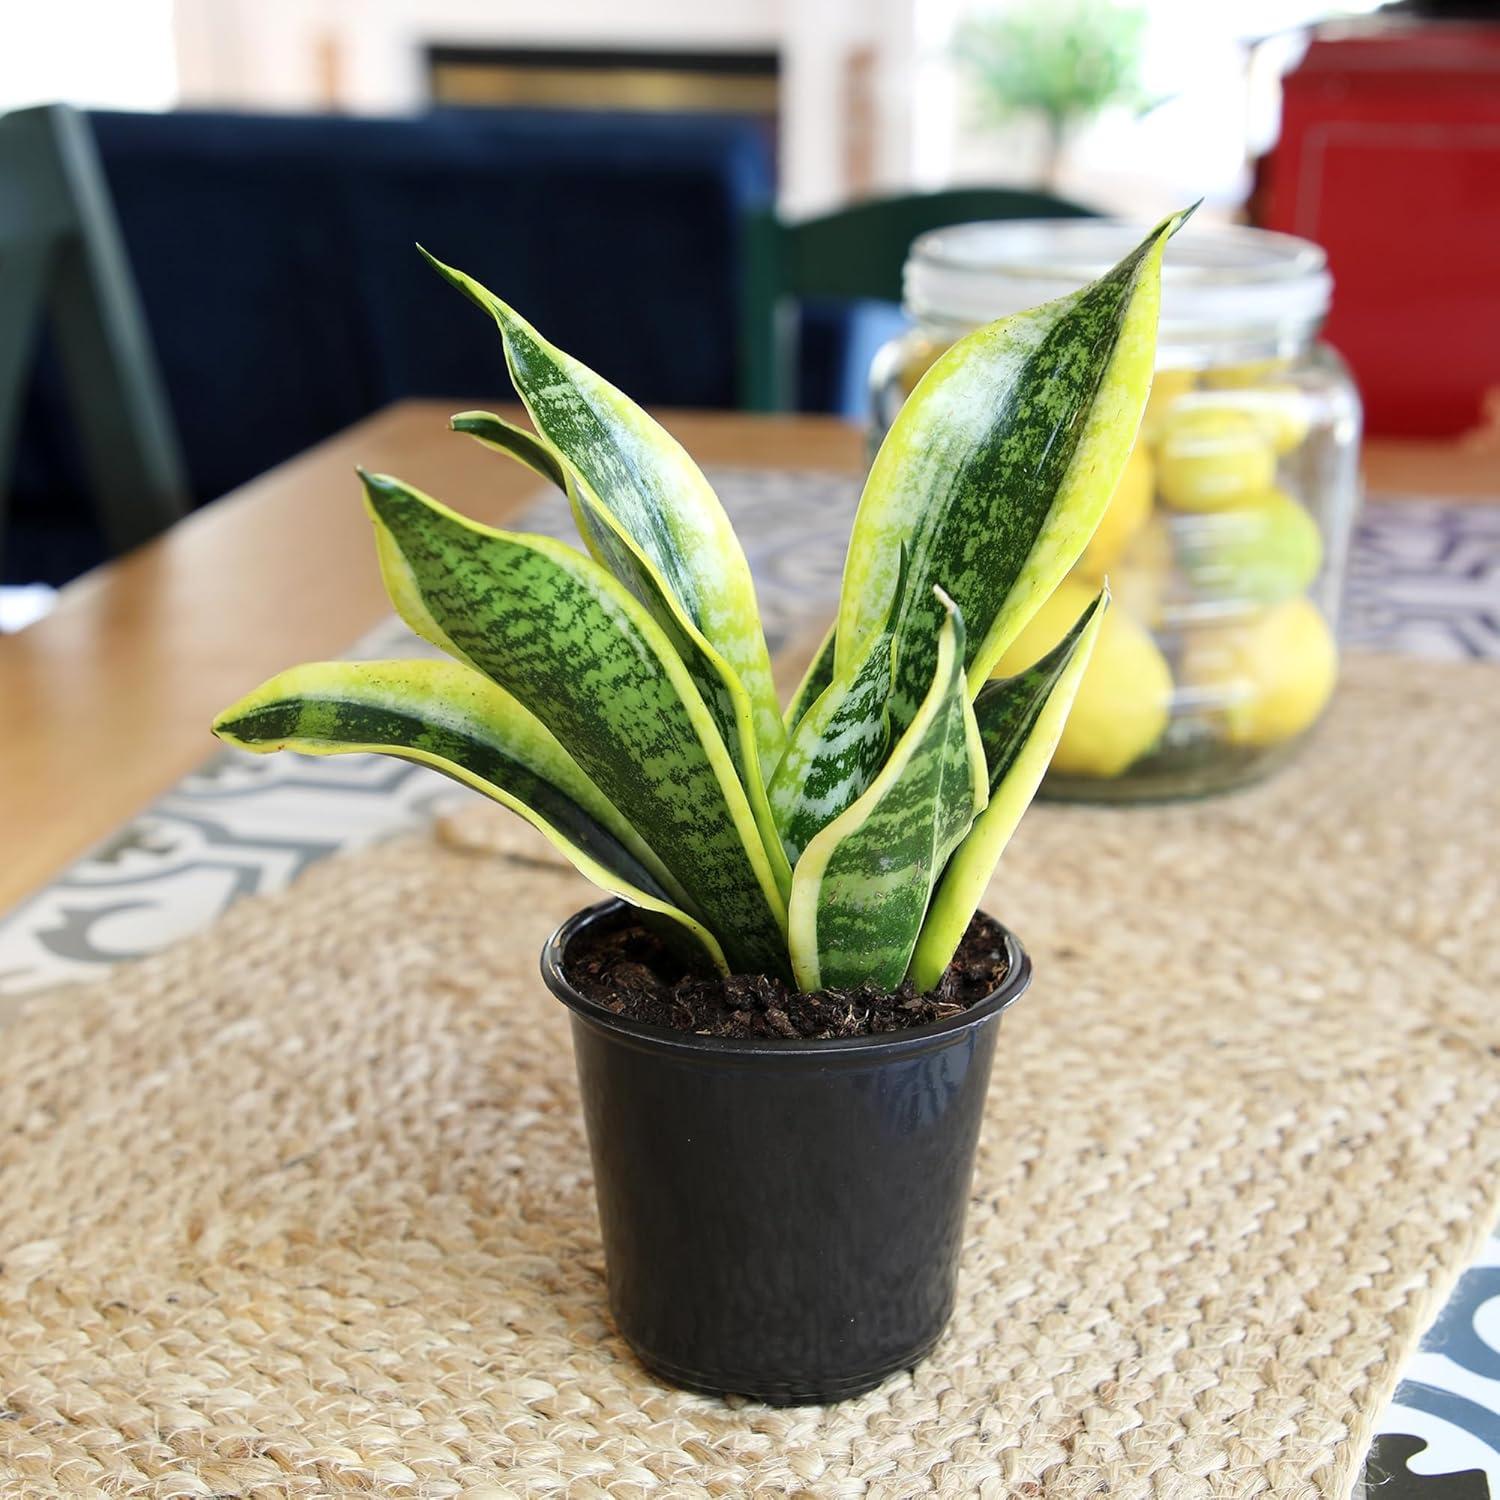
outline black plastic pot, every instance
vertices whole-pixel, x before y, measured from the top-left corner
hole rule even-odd
[[[612,1311],[620,1332],[646,1365],[676,1385],[716,1393],[740,1393],[778,1404],[829,1402],[855,1395],[921,1360],[936,1343],[951,1314],[973,1163],[1000,1016],[1030,983],[1030,960],[1008,931],[1009,970],[1001,989],[956,1017],[898,1033],[824,1041],[718,1039],[622,1019],[574,990],[563,970],[569,943],[592,924],[630,921],[629,908],[611,901],[580,912],[560,927],[542,952],[545,983],[571,1009],[575,1054],[594,1168]]]

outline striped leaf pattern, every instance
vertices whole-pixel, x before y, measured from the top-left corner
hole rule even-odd
[[[791,870],[779,837],[770,803],[752,705],[737,676],[667,594],[661,580],[578,475],[568,475],[567,490],[577,524],[595,556],[645,604],[687,670],[714,721],[748,799],[782,896],[790,888]]]
[[[574,473],[568,471],[548,442],[492,413],[474,411],[457,414],[449,420],[453,430],[473,437],[483,445],[511,456],[554,484],[568,496],[575,520],[592,553],[649,608],[693,676],[745,781],[745,771],[758,771],[758,753],[748,700],[724,662],[684,616],[679,604],[667,594],[660,578],[620,529],[601,502]],[[750,778],[756,785],[764,786],[758,775]]]
[[[1002,652],[1082,552],[1109,500],[1134,439],[1153,371],[1161,254],[1185,215],[1173,215],[1102,279],[1065,298],[989,325],[959,341],[934,364],[904,406],[875,459],[857,515],[841,592],[837,651],[840,670],[860,658],[879,629],[904,550],[908,583],[897,613],[892,722],[898,732],[909,722],[928,685],[941,615],[931,593],[937,584],[956,601],[970,630],[966,664],[971,691],[977,692]]]
[[[784,902],[750,808],[716,727],[671,644],[642,605],[599,564],[553,539],[502,532],[473,523],[393,479],[367,475],[365,482],[388,590],[408,624],[506,689],[548,728],[610,803],[635,827],[702,913],[732,963],[754,972],[785,973]]]
[[[789,736],[793,733],[807,711],[832,682],[836,644],[835,627],[830,625],[817,651],[808,666],[783,715],[784,723]]]
[[[668,871],[539,720],[501,688],[457,661],[314,662],[280,673],[218,716],[213,731],[227,743],[262,754],[285,749],[313,755],[378,752],[426,765],[512,809],[539,831],[584,875],[608,891],[675,924],[718,969],[728,971],[719,942],[688,909],[691,905]]]
[[[647,924],[724,971],[786,976],[802,987],[936,985],[966,929],[996,861],[1039,784],[1092,651],[1109,598],[1102,593],[1053,652],[1015,678],[987,683],[993,664],[1086,546],[1117,482],[1150,387],[1162,246],[1187,215],[1172,216],[1101,280],[1043,308],[1002,320],[956,343],[922,379],[879,451],[860,502],[835,621],[784,714],[778,711],[749,569],[716,497],[689,456],[639,408],[460,271],[431,263],[497,321],[509,370],[535,430],[482,411],[458,413],[452,427],[523,464],[566,493],[587,554],[553,540],[480,526],[391,477],[362,475],[383,579],[400,617],[452,660],[312,664],[275,676],[216,720],[216,734],[247,749],[386,753],[429,766],[517,811],[593,881],[639,907]]]
[[[770,786],[770,803],[788,859],[794,863],[814,836],[842,811],[867,787],[887,755],[890,739],[887,706],[891,689],[892,637],[884,633],[848,681],[826,689],[799,722]]]
[[[770,785],[770,803],[788,859],[795,862],[812,838],[866,789],[886,757],[890,744],[888,705],[891,694],[894,606],[901,597],[904,572],[898,574],[886,623],[872,642],[866,656],[844,677],[836,676],[800,718]]]
[[[817,835],[796,865],[789,909],[789,936],[794,974],[802,989],[871,983],[890,990],[904,978],[926,913],[933,886],[950,854],[972,825],[988,794],[985,762],[964,673],[964,629],[959,609],[939,591],[938,602],[945,616],[936,646],[933,679],[915,715],[866,793]]]
[[[781,755],[784,733],[748,563],[712,488],[682,446],[621,391],[544,339],[510,307],[470,277],[428,256],[434,269],[496,319],[512,380],[535,426],[582,482],[584,541],[628,587],[636,588],[642,564],[654,574],[657,587],[642,598],[654,612],[665,599],[729,669],[728,691],[742,690],[748,699],[761,770],[767,776]]]
[[[975,699],[974,710],[985,758],[989,801],[950,860],[928,911],[912,961],[911,978],[920,991],[935,986],[954,955],[1004,849],[1035,794],[1056,747],[1079,684],[1088,665],[1110,600],[1106,589],[1087,608],[1060,643],[1030,667],[1010,678],[989,681]]]

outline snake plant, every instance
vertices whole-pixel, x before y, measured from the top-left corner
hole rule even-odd
[[[385,585],[401,618],[448,659],[308,664],[280,674],[219,715],[213,729],[226,742],[256,751],[382,752],[430,766],[515,810],[585,874],[723,971],[775,974],[801,986],[935,984],[952,957],[1002,851],[1044,773],[1109,602],[1103,590],[1056,648],[1020,676],[991,680],[998,658],[1082,552],[1110,498],[1134,437],[1152,379],[1161,253],[1185,215],[1174,215],[1101,279],[1062,299],[983,327],[948,349],[920,382],[878,451],[855,519],[834,626],[787,710],[778,707],[748,564],[712,489],[684,449],[624,394],[556,347],[479,283],[433,259],[437,271],[494,318],[531,431],[478,411],[455,416],[453,428],[525,464],[565,493],[586,549],[477,524],[391,476],[361,475]]]

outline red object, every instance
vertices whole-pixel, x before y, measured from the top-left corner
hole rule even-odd
[[[1500,390],[1500,24],[1376,21],[1318,30],[1301,65],[1285,78],[1282,136],[1265,165],[1264,224],[1324,245],[1335,281],[1326,337],[1350,362],[1364,398],[1368,430],[1389,435],[1434,436],[1455,434],[1482,425],[1486,392]]]

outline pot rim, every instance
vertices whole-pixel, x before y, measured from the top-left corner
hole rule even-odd
[[[559,925],[542,949],[540,963],[542,978],[551,993],[581,1019],[644,1048],[729,1057],[746,1057],[758,1055],[799,1056],[819,1060],[876,1055],[892,1056],[921,1051],[950,1042],[958,1036],[1002,1015],[1029,987],[1033,968],[1028,954],[1010,929],[997,922],[1006,948],[1007,968],[1005,978],[994,992],[955,1015],[899,1031],[844,1038],[738,1038],[707,1036],[622,1017],[578,991],[567,978],[562,964],[569,944],[585,927],[631,909],[625,901],[614,898],[580,909]]]

